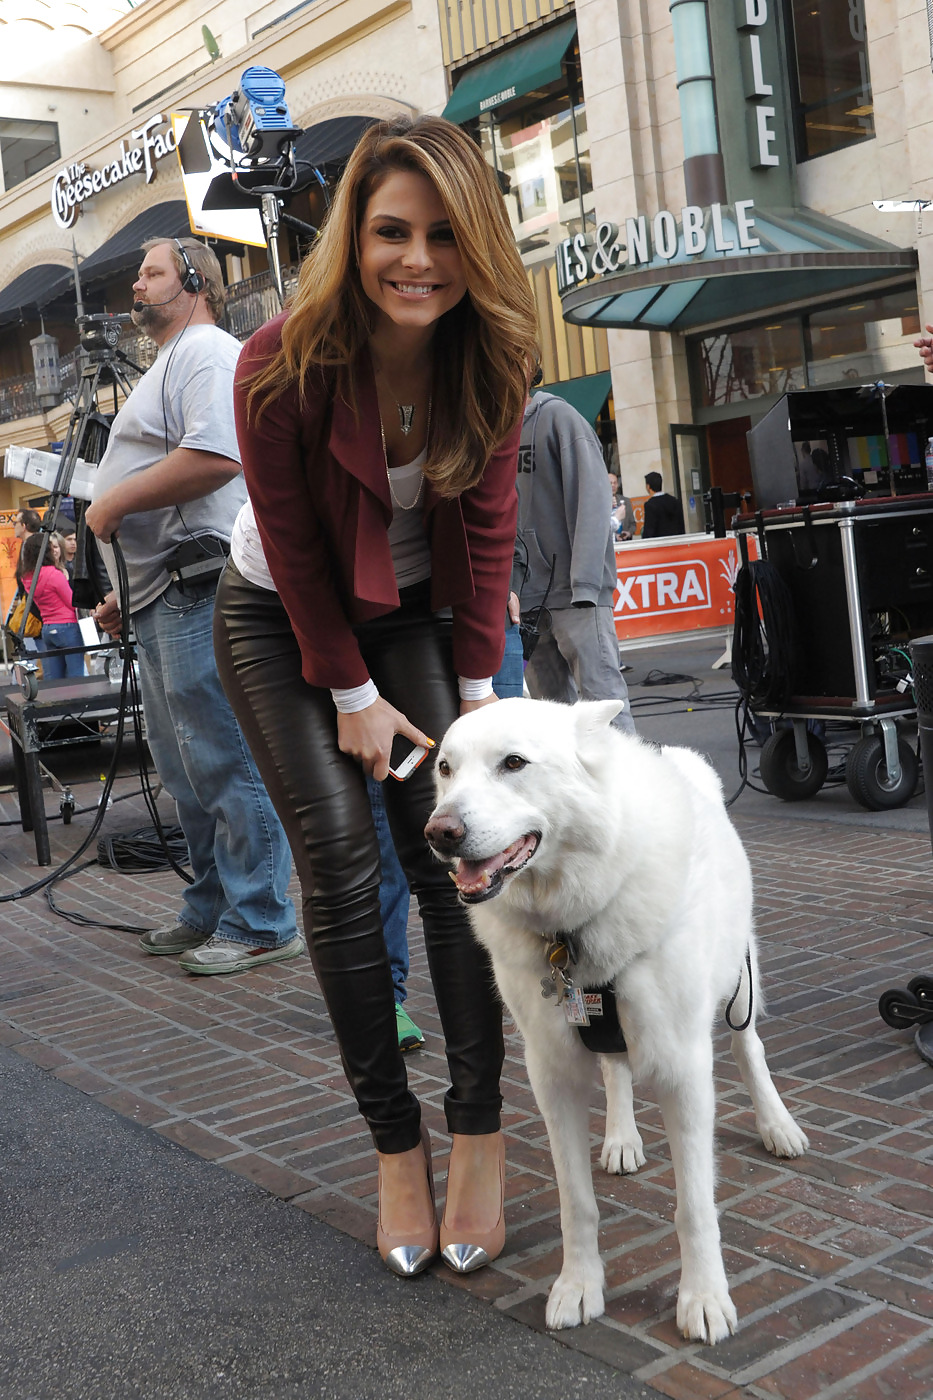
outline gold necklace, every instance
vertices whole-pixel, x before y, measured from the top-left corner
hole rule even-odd
[[[379,419],[381,440],[387,479],[391,498],[402,511],[412,511],[418,504],[422,494],[425,479],[423,470],[420,475],[420,479],[416,494],[411,502],[407,504],[400,500],[396,494],[392,484],[391,474],[388,462],[387,445],[381,411],[379,411]],[[431,399],[429,399],[428,408],[428,430],[430,426]]]

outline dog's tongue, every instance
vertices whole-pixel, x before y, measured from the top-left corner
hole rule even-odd
[[[487,888],[493,875],[510,861],[519,852],[527,838],[521,838],[505,850],[482,861],[469,861],[461,857],[454,877],[457,888],[462,894],[476,894]]]
[[[458,890],[465,894],[475,894],[487,888],[494,873],[506,863],[509,854],[507,850],[483,861],[468,861],[461,858],[454,877]]]

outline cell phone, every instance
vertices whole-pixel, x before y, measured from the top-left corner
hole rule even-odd
[[[416,745],[409,739],[397,733],[393,741],[390,757],[389,774],[398,781],[404,781],[411,776],[427,755],[428,749],[423,746]]]

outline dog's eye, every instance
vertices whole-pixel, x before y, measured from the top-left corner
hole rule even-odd
[[[519,771],[527,765],[527,760],[516,754],[509,754],[503,761],[503,766],[510,771]]]
[[[438,761],[437,770],[441,776],[446,777],[450,776],[451,771],[449,763],[446,759],[443,758]]]

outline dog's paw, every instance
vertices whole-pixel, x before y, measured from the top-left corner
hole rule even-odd
[[[550,1291],[546,1311],[546,1327],[551,1330],[570,1328],[585,1324],[599,1317],[605,1312],[602,1268],[590,1278],[561,1272]]]
[[[764,1147],[778,1158],[794,1158],[804,1155],[809,1147],[808,1137],[788,1113],[786,1118],[778,1121],[760,1125],[760,1131]]]
[[[600,1165],[607,1172],[613,1174],[632,1174],[646,1163],[641,1136],[636,1131],[633,1137],[627,1139],[607,1136],[604,1141],[600,1157]]]
[[[678,1294],[676,1320],[678,1328],[685,1338],[714,1345],[735,1331],[737,1324],[737,1312],[727,1291],[690,1292],[681,1287]]]

